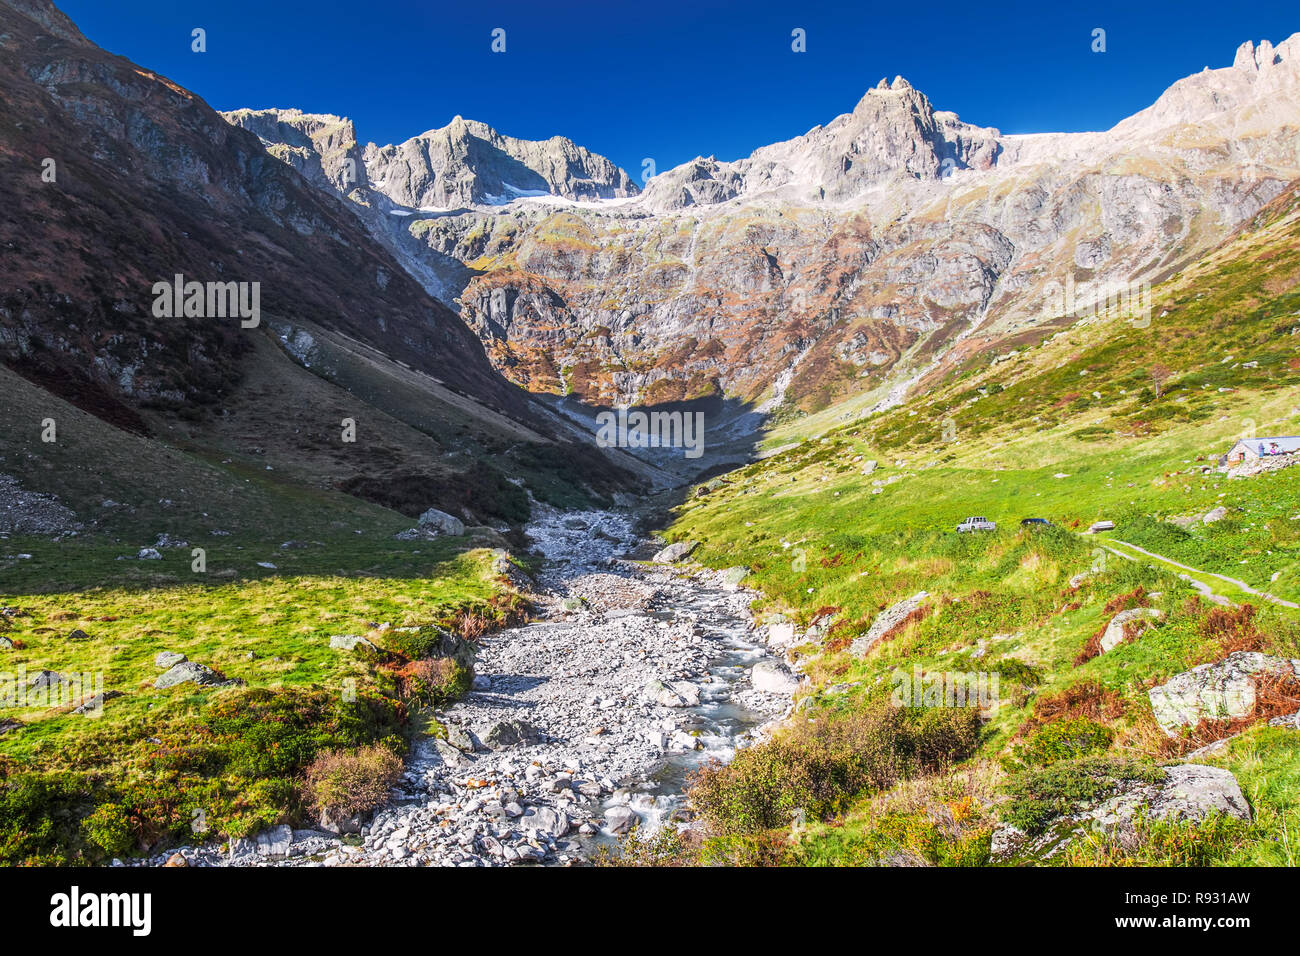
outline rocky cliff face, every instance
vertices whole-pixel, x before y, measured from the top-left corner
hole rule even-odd
[[[214,406],[238,384],[250,334],[237,317],[155,316],[153,286],[182,274],[187,281],[259,283],[262,321],[303,319],[351,336],[498,407],[523,408],[519,395],[495,375],[478,343],[457,317],[416,283],[386,248],[369,237],[349,209],[267,154],[256,137],[225,122],[198,97],[156,74],[89,44],[63,15],[45,0],[1,0],[0,5],[0,146],[9,174],[0,181],[0,248],[0,360],[30,379],[109,420],[140,429],[136,410],[144,406],[196,409]]]
[[[432,130],[398,145],[366,147],[365,157],[375,189],[402,206],[443,209],[484,204],[504,204],[522,196],[553,195],[571,199],[608,199],[636,195],[637,189],[626,173],[607,160],[559,136],[543,141],[527,141],[505,136],[483,123],[468,121],[458,116],[445,128]]]
[[[1155,104],[1106,132],[1015,136],[972,125],[938,109],[900,77],[869,90],[849,114],[732,163],[701,157],[651,179],[642,195],[563,188],[561,176],[511,180],[475,152],[492,131],[463,122],[426,136],[430,161],[413,144],[366,151],[371,203],[388,201],[389,234],[425,272],[422,282],[458,305],[499,369],[528,389],[579,394],[597,403],[674,400],[721,392],[771,408],[780,403],[811,410],[863,392],[871,404],[894,401],[919,375],[976,353],[1008,350],[1122,289],[1141,308],[1141,282],[1157,280],[1217,243],[1300,174],[1300,34],[1277,46],[1243,44],[1233,64],[1176,82]],[[470,207],[422,215],[420,205]]]

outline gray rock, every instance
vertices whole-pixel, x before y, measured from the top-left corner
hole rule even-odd
[[[853,657],[863,657],[886,634],[899,624],[909,615],[922,606],[929,597],[928,592],[922,591],[897,603],[879,614],[867,632],[854,640],[848,650]]]
[[[681,560],[690,554],[699,544],[695,541],[681,541],[669,545],[655,554],[652,560],[656,563],[670,564]]]
[[[788,671],[776,662],[767,660],[759,660],[751,670],[751,679],[754,689],[760,692],[787,696],[793,694],[797,688],[798,683]]]
[[[355,834],[360,833],[363,823],[361,814],[346,816],[340,812],[327,810],[321,810],[318,820],[319,828],[328,833],[339,835]]]
[[[793,646],[797,641],[796,629],[793,622],[785,619],[779,619],[768,624],[767,643],[774,648],[783,649]]]
[[[51,689],[66,685],[67,681],[61,674],[55,671],[42,669],[29,678],[27,686],[29,691]]]
[[[185,662],[188,658],[185,654],[173,651],[161,651],[156,654],[154,660],[155,667],[165,670],[169,669],[177,664]]]
[[[162,555],[154,548],[141,548],[137,554],[137,560],[162,560]]]
[[[272,858],[283,858],[289,855],[293,842],[293,830],[287,825],[280,825],[259,833],[256,839],[256,851],[260,856]]]
[[[541,736],[538,730],[527,722],[518,720],[511,720],[498,723],[491,728],[484,738],[484,743],[490,748],[496,750],[508,748],[513,746],[534,744],[539,741]]]
[[[1104,827],[1131,825],[1140,811],[1152,819],[1196,822],[1212,814],[1223,814],[1246,822],[1252,818],[1250,808],[1234,775],[1226,769],[1198,764],[1179,764],[1165,768],[1166,778],[1162,783],[1137,786],[1104,802],[1090,812],[1090,816]]]
[[[349,651],[353,651],[359,646],[377,651],[376,645],[364,636],[358,635],[334,635],[329,638],[329,646],[333,649]]]
[[[615,806],[605,810],[604,819],[607,827],[613,834],[621,834],[630,830],[640,822],[640,816],[628,806]]]
[[[465,532],[465,525],[460,519],[439,510],[431,508],[420,516],[418,520],[421,528],[434,530],[441,534],[452,536],[462,536]]]
[[[566,813],[548,807],[537,807],[526,812],[517,822],[524,827],[530,827],[547,833],[554,837],[561,837],[569,832],[570,826]]]
[[[211,686],[224,685],[230,683],[223,675],[204,665],[189,661],[184,661],[173,666],[155,680],[154,687],[160,690],[191,682],[201,686]]]
[[[1012,825],[1003,824],[994,830],[990,853],[995,860],[1005,860],[1014,856],[1041,861],[1052,858],[1078,839],[1096,831],[1106,832],[1125,842],[1135,838],[1137,821],[1141,819],[1187,822],[1197,822],[1213,814],[1222,814],[1245,821],[1251,820],[1250,808],[1233,774],[1225,769],[1198,764],[1179,764],[1164,768],[1164,779],[1158,782],[1130,782],[1110,797],[1054,821],[1032,838]]]
[[[456,724],[448,723],[445,727],[447,735],[447,742],[459,751],[471,753],[477,749],[474,737],[462,727]]]
[[[1223,506],[1219,506],[1202,516],[1201,520],[1203,524],[1207,525],[1215,523],[1226,518],[1228,514],[1228,509]]]
[[[678,708],[697,706],[700,702],[700,691],[698,686],[688,681],[680,681],[666,682],[658,680],[652,680],[646,684],[643,690],[643,695],[648,699],[667,707]]]
[[[1139,607],[1120,612],[1113,617],[1100,640],[1100,648],[1104,654],[1124,642],[1126,626],[1133,622],[1139,622],[1133,628],[1135,634],[1140,634],[1151,626],[1151,624],[1164,618],[1164,612],[1154,608]]]
[[[1195,726],[1203,719],[1222,721],[1243,718],[1250,714],[1255,706],[1258,680],[1268,677],[1300,676],[1300,660],[1273,657],[1257,652],[1238,651],[1217,662],[1204,664],[1177,675],[1164,684],[1150,689],[1148,695],[1156,719],[1167,735],[1176,736],[1182,728]]]
[[[721,584],[730,590],[734,590],[738,589],[740,585],[750,572],[747,567],[737,566],[725,570],[720,573]]]

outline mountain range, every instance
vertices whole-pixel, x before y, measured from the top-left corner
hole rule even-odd
[[[347,198],[377,236],[477,333],[494,365],[510,380],[534,392],[575,395],[592,404],[649,403],[722,395],[795,416],[851,399],[862,411],[894,403],[910,385],[991,349],[1003,352],[1056,331],[1065,320],[1061,290],[1072,285],[1081,300],[1163,279],[1211,249],[1300,175],[1300,34],[1280,43],[1242,43],[1231,65],[1178,80],[1151,106],[1104,132],[1013,135],[965,123],[899,77],[871,87],[850,113],[733,162],[702,157],[651,177],[640,194],[623,171],[563,138],[525,144],[462,118],[397,146],[361,146],[350,120],[286,110],[239,111],[225,114],[321,186]]]
[[[39,406],[43,394],[130,433],[280,469],[302,481],[415,512],[433,503],[481,521],[518,513],[507,477],[538,498],[574,486],[572,467],[592,471],[576,485],[597,497],[640,480],[672,485],[691,470],[685,461],[666,472],[615,448],[596,456],[565,453],[575,442],[590,447],[594,411],[613,404],[709,401],[712,452],[700,467],[745,460],[764,425],[822,413],[841,420],[888,408],[980,359],[1042,341],[1076,320],[1062,295],[1156,283],[1216,248],[1300,175],[1300,37],[1240,46],[1232,65],[1179,80],[1153,105],[1102,133],[1006,135],[937,109],[902,77],[872,85],[848,114],[733,162],[701,157],[637,183],[610,161],[563,137],[525,142],[461,116],[395,146],[363,143],[350,119],[289,109],[214,111],[195,94],[90,42],[45,0],[0,3],[2,142],[7,164],[28,172],[1,185],[10,215],[0,226],[0,361],[17,377],[10,403]],[[178,276],[201,282],[258,282],[265,319],[257,330],[199,317],[155,318],[151,289]],[[346,454],[326,447],[336,419],[383,420]],[[7,471],[30,480],[33,431],[13,423]],[[84,512],[93,469],[75,466],[56,490]],[[330,417],[303,423],[294,393],[323,388]],[[468,485],[498,489],[475,511],[461,476],[495,476]]]

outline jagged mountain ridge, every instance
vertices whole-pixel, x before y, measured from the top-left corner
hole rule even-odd
[[[1160,278],[1214,245],[1300,175],[1300,36],[1276,45],[1244,43],[1232,65],[1178,80],[1153,106],[1100,133],[1005,135],[939,110],[901,77],[868,90],[851,113],[733,163],[702,157],[652,178],[639,197],[611,202],[522,197],[504,206],[422,216],[414,207],[388,209],[388,231],[433,279],[422,280],[453,300],[506,376],[532,390],[576,393],[594,402],[674,400],[718,391],[771,407],[781,400],[812,410],[861,393],[887,401],[941,358],[958,362],[975,353],[1013,348],[1017,340],[1061,318],[1060,289],[1070,282],[1087,291]]]

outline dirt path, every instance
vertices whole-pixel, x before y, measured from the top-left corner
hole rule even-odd
[[[1300,609],[1300,604],[1286,600],[1256,589],[1238,579],[1188,566],[1162,555],[1147,550],[1128,542],[1117,539],[1108,539],[1111,541],[1184,572],[1178,576],[1189,583],[1208,598],[1217,603],[1230,604],[1235,603],[1228,596],[1217,593],[1204,578],[1211,578],[1223,581],[1246,593],[1288,608]],[[1104,542],[1103,547],[1115,554],[1128,560],[1137,560],[1132,556]]]

